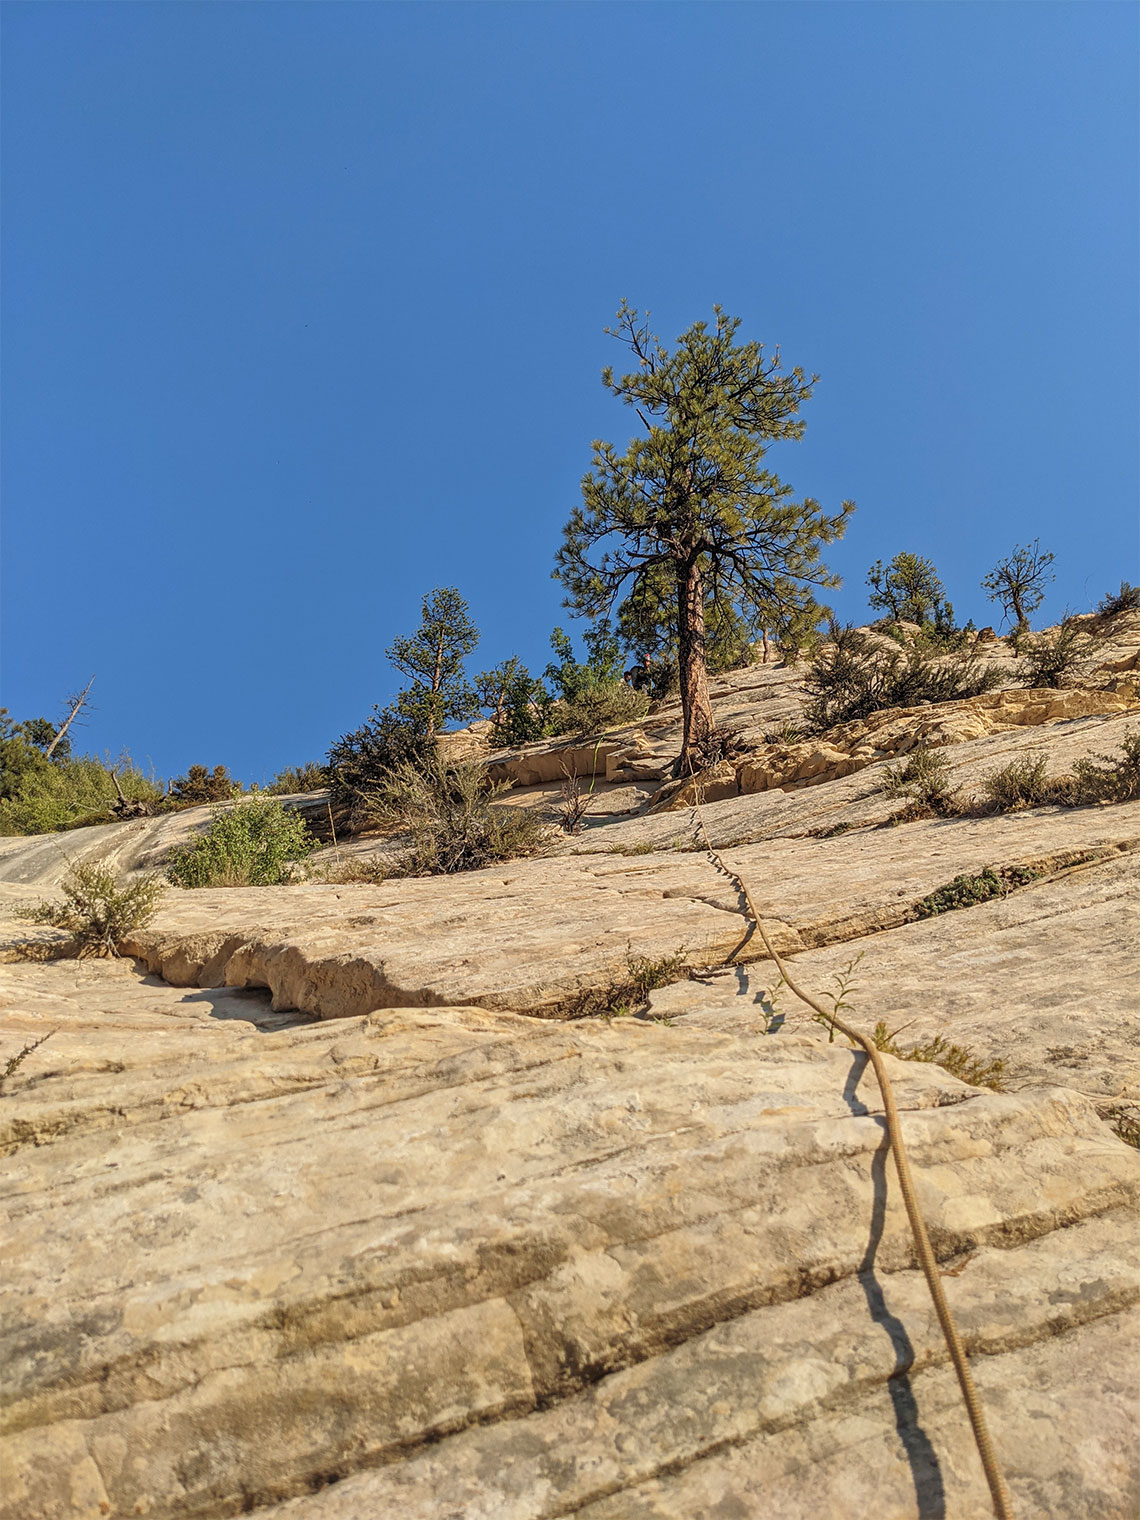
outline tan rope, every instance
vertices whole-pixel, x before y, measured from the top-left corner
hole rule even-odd
[[[963,1344],[946,1297],[937,1263],[918,1205],[893,1090],[880,1053],[873,1040],[843,1020],[798,985],[771,940],[744,880],[723,861],[713,848],[700,813],[699,801],[694,800],[695,836],[701,835],[710,862],[735,884],[745,903],[748,915],[760,935],[767,952],[791,992],[825,1022],[863,1049],[872,1064],[882,1097],[890,1146],[916,1249],[960,1387],[989,1489],[996,1520],[1014,1520],[1010,1497],[991,1439]]]

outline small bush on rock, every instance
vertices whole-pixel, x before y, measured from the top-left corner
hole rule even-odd
[[[915,916],[921,919],[972,906],[999,897],[1040,877],[1044,873],[1032,867],[1015,866],[996,868],[986,865],[977,875],[963,874],[929,894],[915,905]]]
[[[401,765],[425,763],[434,751],[435,743],[412,719],[392,706],[382,710],[374,706],[371,715],[358,729],[342,735],[331,747],[328,753],[329,782],[333,805],[360,811],[368,794],[383,783],[391,772]]]
[[[1115,803],[1131,801],[1140,798],[1140,730],[1131,730],[1125,734],[1121,742],[1119,757],[1100,754],[1075,762],[1072,776],[1073,800],[1079,803]]]
[[[106,866],[79,863],[73,865],[61,883],[62,901],[20,906],[14,912],[24,920],[64,929],[71,934],[71,947],[78,956],[115,957],[122,941],[132,932],[143,927],[153,919],[166,887],[157,876],[147,876],[122,885]]]
[[[946,755],[941,751],[920,745],[898,765],[884,767],[881,788],[887,796],[907,799],[942,816],[949,816],[957,812],[957,789],[950,785],[952,768]]]
[[[1140,610],[1140,586],[1133,585],[1122,579],[1118,593],[1107,593],[1097,605],[1096,611],[1099,615],[1109,617],[1123,612]]]
[[[173,779],[170,789],[170,799],[180,806],[197,806],[228,800],[241,790],[240,786],[230,775],[225,765],[217,765],[211,770],[203,765],[191,765],[186,775]]]
[[[811,661],[805,682],[808,698],[804,719],[816,733],[891,708],[966,699],[1001,685],[1002,675],[998,668],[982,663],[973,655],[940,662],[916,647],[906,650],[885,647],[855,628],[832,627],[830,641]]]
[[[584,664],[575,658],[571,640],[560,627],[553,631],[550,643],[557,659],[547,666],[545,673],[558,695],[551,713],[551,726],[556,732],[585,736],[597,734],[608,728],[635,721],[649,712],[649,694],[630,685],[623,680],[620,646],[604,619],[587,631],[584,638],[588,651],[588,659]]]
[[[982,794],[991,811],[1005,812],[1047,805],[1058,801],[1060,789],[1057,782],[1047,776],[1047,759],[1043,753],[1021,757],[986,775],[982,783]]]
[[[290,795],[324,790],[329,784],[329,773],[327,767],[317,762],[312,761],[297,767],[287,767],[276,774],[267,791],[274,795]]]
[[[215,806],[209,830],[190,843],[173,851],[166,875],[179,887],[194,888],[280,885],[294,879],[297,866],[316,845],[303,819],[286,809],[279,799],[257,792],[228,806]]]
[[[548,846],[549,830],[530,810],[495,805],[494,799],[502,789],[488,784],[485,767],[474,762],[448,766],[436,753],[419,763],[406,761],[394,767],[368,797],[368,808],[374,823],[409,832],[412,848],[392,873],[415,876],[455,873],[518,857],[543,853]]]
[[[1064,688],[1071,680],[1088,645],[1088,637],[1072,619],[1065,619],[1058,628],[1018,640],[1018,653],[1024,657],[1025,664],[1020,674],[1022,684],[1028,688]]]

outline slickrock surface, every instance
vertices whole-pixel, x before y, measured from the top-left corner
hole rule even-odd
[[[985,1484],[905,1224],[875,1085],[862,1057],[800,1013],[750,933],[733,885],[694,845],[687,811],[644,811],[675,750],[677,717],[666,710],[599,755],[608,778],[592,823],[548,857],[448,879],[172,893],[127,960],[0,964],[0,1063],[50,1032],[0,1085],[4,1294],[0,1304],[0,1514],[4,1520],[259,1515],[276,1520],[831,1520],[974,1520],[989,1513]],[[719,710],[756,736],[726,795],[701,809],[710,836],[751,890],[803,981],[825,992],[853,961],[847,1016],[868,1030],[882,1018],[904,1046],[939,1035],[1005,1064],[1005,1092],[969,1087],[935,1065],[889,1059],[925,1214],[1021,1520],[1132,1520],[1140,1511],[1140,1157],[1105,1121],[1140,1103],[1140,802],[884,825],[899,805],[880,791],[883,764],[921,738],[943,745],[965,796],[1009,758],[1042,751],[1058,773],[1135,729],[1136,622],[1099,653],[1100,683],[1029,723],[1032,693],[893,716],[834,743],[830,768],[740,795],[743,764],[791,764],[762,734],[796,718],[803,698],[794,671],[755,668],[719,682]],[[0,911],[59,882],[69,856],[148,870],[209,819],[202,811],[0,845]],[[1034,880],[996,900],[920,919],[918,902],[954,877],[987,867],[1032,866]],[[631,960],[682,951],[679,977],[628,1016],[574,1017],[624,1005]],[[511,804],[549,808],[566,751],[551,747],[500,760],[542,772]],[[6,920],[0,941],[49,943],[59,934]]]
[[[4,1516],[231,1514],[380,1462],[400,1464],[302,1502],[313,1514],[536,1515],[694,1514],[743,1474],[736,1512],[763,1514],[753,1483],[801,1450],[837,1464],[817,1485],[842,1482],[843,1431],[860,1427],[856,1483],[914,1513],[915,1495],[944,1489],[953,1514],[984,1513],[959,1410],[941,1383],[942,1358],[885,1158],[878,1101],[858,1057],[815,1032],[766,1038],[623,1021],[557,1024],[471,1010],[400,1011],[264,1035],[223,1022],[205,1038],[159,1000],[127,1048],[118,1012],[121,1070],[99,1059],[99,1042],[65,1036],[24,1082],[5,1172]],[[997,1095],[965,1087],[935,1067],[894,1064],[923,1204],[967,1336],[997,1390],[995,1432],[1019,1495],[1066,1491],[1086,1515],[1126,1515],[1136,1495],[1125,1442],[1134,1386],[1125,1312],[1140,1296],[1140,1268],[1126,1241],[1140,1192],[1140,1163],[1074,1094]],[[1060,1340],[1090,1376],[1036,1393],[1034,1366]],[[1095,1445],[1121,1453],[1114,1468],[1068,1442],[1095,1407]],[[1024,1444],[1042,1407],[1058,1416],[1053,1443]],[[808,1513],[785,1471],[784,1514]]]

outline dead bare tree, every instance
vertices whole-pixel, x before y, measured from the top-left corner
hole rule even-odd
[[[81,693],[68,696],[69,712],[67,717],[44,752],[46,758],[50,758],[53,752],[77,717],[88,703],[88,696],[95,677],[94,673]]]

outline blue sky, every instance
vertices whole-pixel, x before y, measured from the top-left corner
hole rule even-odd
[[[416,625],[424,591],[457,584],[483,633],[475,670],[515,652],[541,670],[552,625],[567,619],[549,569],[595,436],[627,440],[630,414],[601,389],[599,370],[622,355],[602,331],[623,297],[646,308],[666,341],[719,304],[792,363],[821,374],[802,442],[775,446],[767,461],[801,494],[859,504],[846,540],[830,557],[847,582],[833,600],[842,617],[864,618],[867,566],[904,549],[933,558],[962,619],[993,620],[978,581],[1000,555],[1035,535],[1058,557],[1045,614],[1085,609],[1123,577],[1138,581],[1138,10],[1128,3],[193,4],[8,3],[4,9],[3,697],[16,716],[58,715],[64,694],[98,673],[83,747],[131,753],[164,775],[222,761],[247,782],[315,756],[397,689],[383,648]]]

